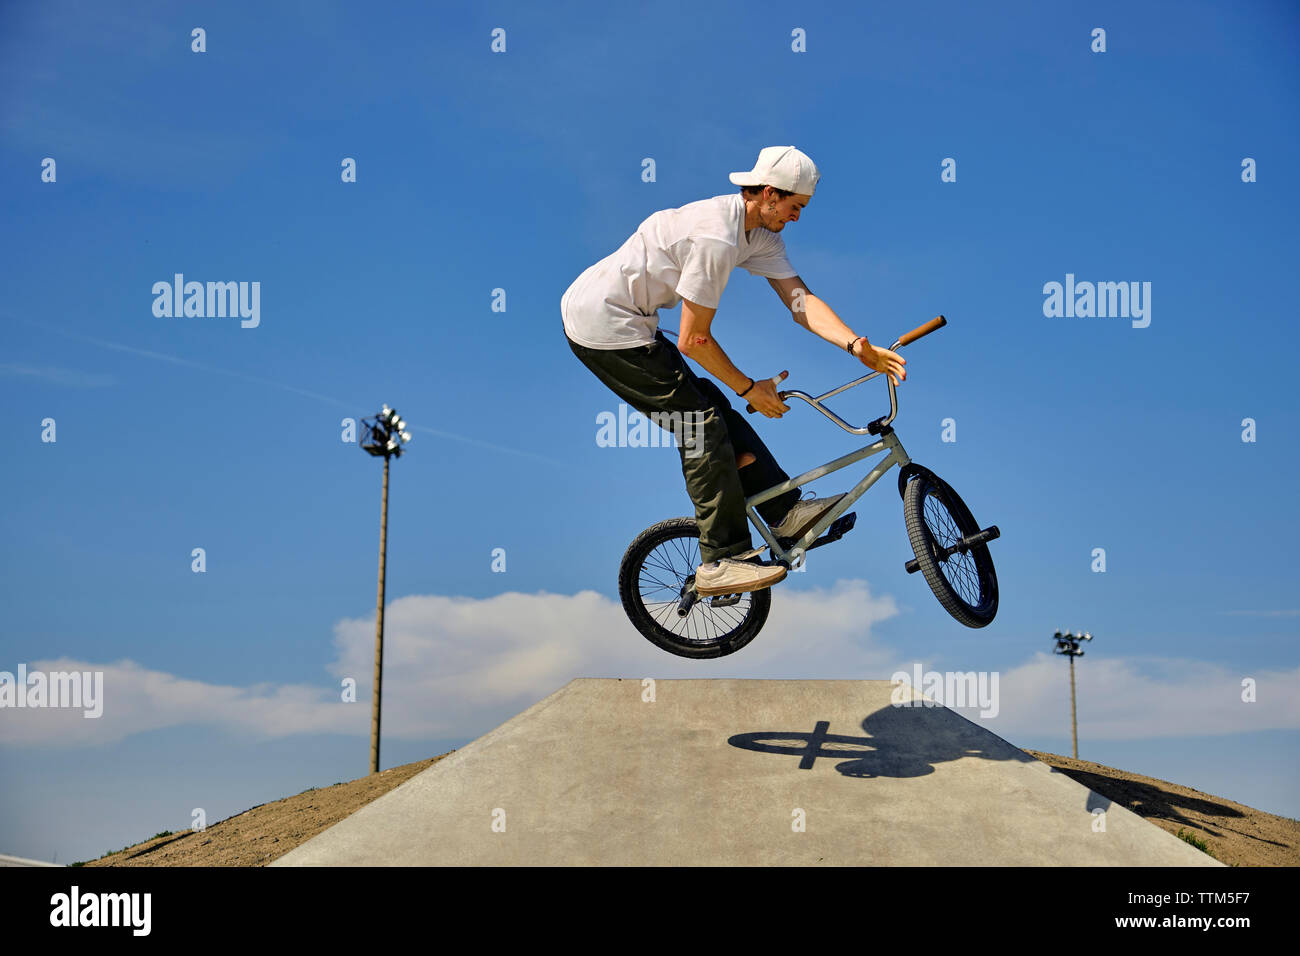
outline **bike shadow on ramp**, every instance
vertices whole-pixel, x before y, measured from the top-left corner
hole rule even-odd
[[[833,769],[849,778],[915,778],[934,773],[936,764],[971,758],[1032,763],[1035,759],[989,731],[943,707],[923,706],[915,702],[905,706],[885,706],[860,722],[866,737],[829,733],[830,721],[818,720],[811,732],[772,730],[736,734],[727,739],[731,746],[760,753],[800,757],[798,769],[812,770],[819,760],[839,760]]]

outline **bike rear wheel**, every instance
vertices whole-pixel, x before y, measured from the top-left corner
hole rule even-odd
[[[904,512],[909,538],[919,567],[939,602],[952,617],[967,627],[975,628],[984,627],[994,619],[998,606],[998,585],[988,545],[983,543],[945,555],[941,553],[953,547],[963,539],[981,530],[964,502],[946,482],[928,471],[910,478],[904,492]]]
[[[666,520],[643,531],[627,548],[619,569],[619,592],[626,614],[640,633],[658,647],[679,656],[697,659],[717,658],[739,651],[755,637],[767,619],[771,604],[770,588],[733,596],[693,597],[693,577],[701,561],[698,545],[699,531],[696,519],[683,517]]]

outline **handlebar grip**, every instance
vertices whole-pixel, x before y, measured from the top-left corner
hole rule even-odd
[[[899,342],[900,347],[904,346],[946,325],[946,319],[943,315],[939,315],[934,319],[916,328],[900,337]]]

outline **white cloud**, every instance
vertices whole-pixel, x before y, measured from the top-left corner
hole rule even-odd
[[[717,660],[695,661],[675,657],[649,643],[632,628],[619,603],[590,590],[573,595],[510,592],[483,599],[417,595],[392,602],[385,614],[385,731],[404,736],[457,736],[480,732],[526,708],[578,676],[682,678],[721,677],[866,677],[881,674],[892,657],[870,645],[871,625],[897,613],[891,598],[873,598],[864,582],[847,581],[830,588],[781,593],[762,632],[738,654]],[[374,618],[348,619],[336,625],[337,664],[332,668],[337,677],[354,676],[368,688],[373,667]]]
[[[0,745],[84,746],[110,743],[135,733],[191,724],[218,725],[254,736],[280,736],[306,732],[359,732],[368,726],[368,715],[341,703],[338,691],[298,684],[286,685],[257,684],[245,688],[207,683],[149,669],[129,660],[105,664],[63,658],[25,662],[27,673],[102,672],[101,716],[84,717],[86,707],[6,707],[0,711]],[[18,676],[18,664],[5,666],[10,675]]]
[[[872,636],[876,625],[899,614],[893,598],[873,594],[865,581],[842,580],[827,588],[777,591],[766,627],[750,645],[731,657],[697,662],[675,657],[650,644],[630,626],[618,602],[590,590],[572,594],[509,592],[485,598],[426,595],[397,598],[385,611],[384,738],[441,739],[478,736],[578,677],[885,679],[913,664]],[[28,663],[29,670],[103,670],[104,715],[86,720],[79,710],[0,710],[0,745],[97,745],[163,727],[202,724],[259,737],[316,733],[369,734],[375,622],[371,616],[342,620],[335,625],[335,660],[328,668],[337,680],[321,688],[304,684],[229,686],[182,678],[125,661],[102,665],[64,659]],[[1240,673],[1201,661],[1088,658],[1078,668],[1080,733],[1091,739],[1241,732],[1300,726],[1300,671]],[[1068,728],[1068,678],[1063,660],[1041,653],[1020,666],[999,674],[999,716],[981,723],[1010,740],[1049,727]],[[355,678],[358,702],[341,703],[338,680]],[[1257,681],[1257,704],[1241,702],[1241,678]]]
[[[1232,669],[1219,664],[1182,659],[1088,657],[1076,663],[1077,718],[1080,737],[1096,740],[1227,734],[1300,727],[1300,668],[1290,670]],[[962,713],[1008,739],[1049,729],[1065,734],[1070,727],[1068,663],[1059,656],[1041,652],[1022,665],[999,675],[999,715],[983,721],[964,709]],[[1243,679],[1254,680],[1255,702],[1243,702]]]
[[[739,654],[710,662],[676,658],[645,641],[629,624],[619,603],[590,590],[571,595],[509,592],[483,599],[442,596],[408,596],[389,603],[385,616],[383,731],[386,738],[439,738],[477,736],[579,677],[872,677],[888,672],[888,655],[871,645],[871,625],[897,613],[891,598],[873,598],[864,582],[848,581],[831,588],[781,593],[762,633]],[[84,719],[81,709],[0,709],[0,744],[97,745],[140,732],[190,724],[207,724],[257,736],[286,736],[301,733],[369,733],[375,626],[373,616],[341,620],[335,627],[336,660],[328,668],[338,679],[355,678],[358,702],[342,704],[338,682],[325,687],[260,684],[242,688],[186,679],[124,661],[107,665],[67,659],[26,662],[29,671],[103,671],[103,717]]]

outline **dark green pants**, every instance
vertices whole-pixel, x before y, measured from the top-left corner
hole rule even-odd
[[[789,479],[756,433],[714,382],[694,375],[679,350],[658,331],[655,342],[647,346],[610,350],[590,349],[565,337],[576,356],[608,387],[626,403],[654,421],[677,412],[686,425],[691,441],[677,441],[687,492],[693,502],[700,533],[701,560],[706,563],[752,549],[752,543],[744,499]],[[769,525],[779,523],[799,499],[801,491],[794,489],[757,507],[758,512]],[[753,453],[757,461],[740,470],[736,458],[745,452]]]

